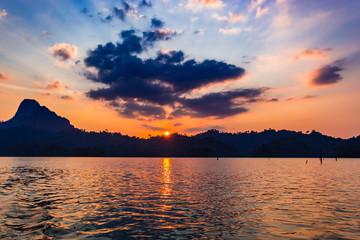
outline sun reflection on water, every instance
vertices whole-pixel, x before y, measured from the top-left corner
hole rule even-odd
[[[171,159],[169,158],[164,158],[162,161],[162,178],[163,188],[162,195],[166,197],[167,195],[168,197],[171,193],[171,182],[172,184],[171,177]]]

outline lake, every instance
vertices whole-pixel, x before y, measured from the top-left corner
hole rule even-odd
[[[32,158],[2,157],[0,161],[0,239],[130,239],[134,238],[175,239],[347,239],[360,239],[360,159],[325,159],[321,165],[319,159],[300,159],[293,158],[283,159],[225,158],[216,159],[191,158]]]

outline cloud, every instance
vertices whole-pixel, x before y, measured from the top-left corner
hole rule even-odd
[[[65,61],[69,59],[75,58],[77,54],[77,48],[75,45],[71,46],[70,44],[64,43],[58,43],[60,44],[56,44],[50,48],[48,49],[50,50],[53,57],[61,58],[60,59],[60,60]]]
[[[159,51],[157,56],[156,61],[163,63],[174,64],[179,63],[183,61],[184,61],[184,53],[181,51],[169,50],[171,51]]]
[[[302,99],[312,99],[318,97],[315,95],[306,95],[301,98]]]
[[[47,82],[45,88],[46,89],[54,90],[58,90],[67,89],[68,87],[68,85],[63,85],[60,80],[55,80],[52,82]]]
[[[117,111],[122,115],[129,118],[136,118],[140,120],[155,119],[164,119],[166,115],[166,113],[164,109],[160,106],[158,106],[150,104],[144,104],[130,101],[121,105],[121,106]]]
[[[173,101],[172,93],[176,95],[213,83],[220,82],[229,79],[233,79],[241,77],[244,73],[244,69],[238,67],[214,60],[205,60],[201,62],[197,62],[192,59],[185,61],[183,52],[179,51],[171,51],[168,53],[159,52],[156,58],[143,60],[135,56],[129,55],[117,56],[116,49],[110,56],[98,55],[93,55],[99,51],[91,53],[90,59],[85,59],[86,66],[98,68],[99,73],[95,80],[111,86],[108,88],[93,90],[88,93],[90,97],[97,99],[99,98],[112,99],[122,96],[129,98],[133,97],[161,104],[165,104]],[[113,61],[107,62],[112,57]]]
[[[86,8],[83,8],[80,12],[86,16],[90,17],[91,19],[94,15],[90,13],[89,9],[85,7]]]
[[[198,29],[194,31],[194,34],[197,35],[202,35],[206,32],[202,29]]]
[[[44,30],[43,32],[42,30],[42,35],[45,36],[52,36],[52,34],[48,31]]]
[[[252,0],[248,8],[249,8],[249,11],[251,11],[255,9],[259,6],[263,4],[266,0]]]
[[[70,87],[66,84],[64,84],[60,81],[62,80],[53,80],[48,82],[44,85],[37,81],[34,82],[34,85],[38,88],[50,90],[60,91],[61,90],[67,89]],[[50,79],[50,76],[46,76],[46,78]]]
[[[217,13],[213,13],[211,16],[215,19],[219,21],[228,21],[228,17],[226,16],[221,16]]]
[[[121,20],[124,21],[126,16],[126,12],[122,9],[115,7],[114,6],[113,11],[115,16]],[[111,22],[112,18],[110,15],[107,17],[111,17],[111,20],[109,19]]]
[[[178,34],[177,32],[171,29],[157,29],[155,30],[154,30],[143,32],[144,40],[149,43],[161,40],[170,40],[170,39]]]
[[[152,3],[148,0],[141,0],[139,4],[139,7],[152,7]]]
[[[255,98],[259,97],[266,89],[239,89],[231,91],[207,94],[201,97],[189,99],[183,98],[180,100],[186,110],[190,115],[198,117],[209,117],[213,116],[219,118],[223,118],[247,112],[249,110],[241,105],[247,102],[252,102],[256,101]],[[241,104],[234,101],[238,99],[243,101]]]
[[[151,27],[156,28],[161,28],[163,27],[165,23],[161,20],[156,18],[152,18],[151,21]]]
[[[106,18],[101,18],[101,21],[105,23],[107,23],[112,22],[114,18],[120,19],[121,21],[125,21],[128,14],[131,14],[136,16],[137,12],[127,1],[122,0],[121,2],[120,0],[121,6],[114,7],[110,10],[110,14],[105,17]],[[102,15],[102,13],[98,13],[98,15]],[[87,13],[83,11],[84,15],[85,14]],[[140,3],[139,7],[141,5],[141,1]]]
[[[328,59],[328,55],[327,57],[326,53],[332,51],[332,48],[325,48],[321,49],[315,48],[317,49],[307,49],[301,50],[298,54],[293,57],[293,60],[296,61],[302,58],[308,58],[310,57],[318,59]]]
[[[285,101],[289,101],[304,100],[313,99],[319,97],[316,95],[307,95],[297,98],[292,97],[285,99]]]
[[[142,36],[131,30],[122,31],[119,35],[123,42],[114,43],[109,42],[104,45],[99,44],[95,49],[88,51],[88,55],[84,60],[85,66],[96,70],[96,73],[85,71],[84,76],[91,81],[98,82],[106,85],[106,87],[91,90],[86,93],[89,98],[100,99],[110,102],[110,106],[124,116],[146,120],[170,118],[176,116],[190,115],[196,117],[213,116],[222,118],[246,112],[247,108],[243,105],[263,93],[264,89],[245,89],[220,93],[215,93],[196,98],[184,98],[191,92],[205,86],[216,83],[222,83],[226,81],[239,79],[244,75],[245,69],[220,61],[209,59],[198,61],[194,59],[188,59],[182,51],[174,50],[158,51],[154,58],[141,59],[138,55],[152,47],[157,41],[168,40],[167,33],[163,36],[150,37],[147,33],[156,31],[143,32]],[[240,104],[237,99],[243,99]],[[206,108],[206,101],[210,107]]]
[[[89,14],[89,12],[88,8],[83,8],[81,11],[81,13],[85,14],[85,15]]]
[[[10,77],[6,75],[5,74],[0,72],[0,81],[6,81],[6,82],[10,81]]]
[[[60,95],[60,99],[70,101],[75,100],[75,98],[69,95],[62,95],[61,97]]]
[[[111,22],[113,19],[114,18],[110,15],[108,15],[108,16],[100,20],[103,21],[101,22],[107,23]]]
[[[192,10],[193,11],[200,11],[206,8],[211,8],[215,9],[222,8],[225,6],[224,2],[221,0],[188,0],[187,5],[186,3],[185,7]]]
[[[244,21],[245,20],[245,16],[237,14],[232,14],[234,13],[229,12],[229,22],[231,23],[240,21]]]
[[[310,78],[310,82],[311,84],[316,86],[329,85],[334,84],[342,80],[344,78],[339,73],[345,69],[342,67],[342,63],[341,61],[337,61],[332,64],[327,65],[320,68],[316,70],[311,74]]]
[[[227,35],[237,35],[241,32],[240,28],[220,28],[219,30],[219,34],[220,33]]]
[[[256,13],[255,17],[258,18],[267,13],[268,13],[269,9],[270,8],[264,7],[258,7]]]
[[[7,11],[4,9],[1,10],[0,8],[0,20],[2,20],[6,17],[4,16],[7,16]]]

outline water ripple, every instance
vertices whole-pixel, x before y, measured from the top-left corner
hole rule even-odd
[[[322,166],[313,158],[307,165],[303,159],[222,159],[218,162],[214,159],[185,159],[77,158],[0,158],[0,239],[131,239],[135,238],[164,239],[312,239],[360,239],[360,161],[356,159],[341,159],[337,162],[325,161]]]

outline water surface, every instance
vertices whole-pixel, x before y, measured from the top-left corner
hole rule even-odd
[[[0,239],[125,239],[138,238],[175,239],[270,239],[360,239],[360,159],[326,159],[321,166],[318,159],[311,159],[305,164],[306,159],[230,159],[174,158],[8,158],[0,158]]]

